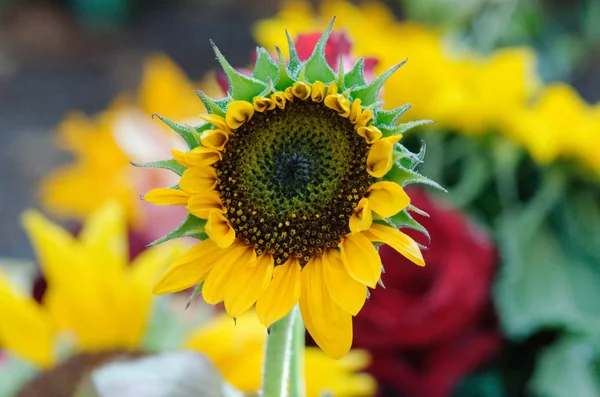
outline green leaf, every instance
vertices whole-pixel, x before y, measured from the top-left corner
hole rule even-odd
[[[157,245],[176,238],[185,237],[192,237],[201,240],[205,239],[207,237],[205,233],[204,227],[206,223],[206,220],[201,219],[191,214],[188,214],[187,218],[176,228],[162,237],[154,241],[147,246],[150,247]]]
[[[433,120],[417,120],[403,123],[393,125],[381,125],[377,124],[377,126],[381,131],[384,137],[387,137],[395,135],[402,134],[407,131],[418,126],[429,124],[433,124]]]
[[[189,127],[175,122],[159,115],[155,113],[151,116],[153,117],[155,116],[183,138],[187,144],[190,149],[192,149],[199,146],[199,142],[193,129]]]
[[[397,183],[404,187],[410,184],[424,184],[428,185],[445,192],[446,191],[442,186],[426,177],[420,174],[416,171],[404,168],[396,162],[392,167],[392,168],[383,178]]]
[[[327,84],[335,80],[336,75],[327,62],[325,56],[325,47],[333,28],[333,25],[335,21],[335,17],[334,17],[317,43],[313,52],[305,64],[305,76],[307,80],[312,83],[316,81],[320,81]]]
[[[225,117],[226,111],[226,105],[224,108],[219,102],[214,100],[202,91],[198,90],[197,89],[196,94],[200,99],[203,103],[209,113],[219,115],[217,116]]]
[[[289,54],[289,61],[288,68],[292,73],[296,73],[299,69],[302,63],[298,57],[296,48],[292,39],[288,31],[285,31],[288,44]]]
[[[344,75],[343,59],[343,55],[341,53],[340,55],[339,66],[337,78],[336,83],[337,86],[339,91],[343,91],[346,89]]]
[[[292,86],[295,80],[289,73],[286,67],[284,58],[279,47],[275,46],[278,57],[279,62],[278,71],[278,76],[275,82],[275,88],[280,91],[282,91],[286,88]]]
[[[402,228],[404,227],[416,230],[424,234],[430,242],[430,236],[428,231],[418,222],[414,219],[407,209],[406,209],[389,218],[390,222],[397,228]]]
[[[202,281],[197,285],[192,293],[188,299],[186,305],[186,309],[188,309],[201,292],[203,287],[204,281]]]
[[[524,338],[539,330],[551,327],[566,329],[583,334],[600,335],[600,269],[581,261],[577,256],[577,252],[566,253],[555,235],[545,225],[529,233],[526,221],[532,218],[522,213],[515,213],[501,218],[498,227],[498,239],[500,250],[503,255],[503,265],[497,278],[494,297],[505,332],[514,339]]]
[[[352,68],[344,77],[344,83],[346,87],[362,86],[366,85],[366,81],[364,75],[364,58],[358,58]]]
[[[583,338],[568,336],[562,338],[544,351],[538,357],[536,366],[529,386],[536,396],[543,397],[600,397],[600,371],[598,366],[599,354],[598,347]]]
[[[397,120],[407,111],[411,108],[412,104],[406,104],[391,110],[386,110],[380,109],[375,112],[375,120],[377,124],[388,125],[392,126],[395,125]]]
[[[218,60],[227,77],[229,84],[229,95],[235,100],[243,100],[251,102],[253,98],[258,95],[266,89],[267,85],[259,80],[251,77],[246,76],[240,73],[231,66],[219,50],[212,40],[211,44]]]
[[[404,61],[392,67],[382,74],[377,77],[370,83],[356,88],[351,91],[352,98],[360,98],[362,102],[363,106],[368,106],[376,102],[380,91],[387,79],[407,61],[405,59]]]
[[[252,77],[267,83],[268,79],[274,80],[277,78],[279,70],[278,66],[264,48],[260,47],[257,47],[256,52],[257,58],[252,75]]]
[[[182,175],[186,168],[173,159],[167,160],[162,160],[150,162],[131,162],[132,165],[136,167],[143,168],[167,169],[175,173],[180,176]]]

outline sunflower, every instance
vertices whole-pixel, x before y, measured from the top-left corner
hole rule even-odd
[[[174,242],[148,249],[128,264],[126,217],[118,205],[111,203],[101,207],[88,218],[77,239],[35,211],[26,212],[23,217],[25,229],[31,240],[48,286],[41,304],[15,288],[0,270],[0,344],[8,355],[0,360],[0,397],[57,396],[71,396],[84,375],[105,363],[118,359],[129,359],[166,350],[181,349],[198,351],[209,357],[225,379],[238,389],[248,392],[258,391],[260,384],[260,366],[242,372],[230,370],[246,363],[260,362],[262,355],[260,349],[266,336],[264,328],[256,326],[251,315],[239,320],[246,327],[235,327],[232,320],[226,323],[220,315],[198,324],[203,310],[192,312],[190,318],[184,319],[169,308],[173,300],[158,301],[151,294],[150,287],[158,272],[183,251],[183,246]],[[353,350],[345,361],[335,362],[319,351],[307,349],[307,396],[317,397],[326,389],[338,396],[364,396],[373,394],[376,385],[369,375],[357,373],[369,363],[367,352]]]
[[[48,285],[42,304],[14,289],[0,272],[0,343],[5,350],[34,365],[43,371],[22,388],[20,396],[38,395],[41,386],[47,388],[44,395],[72,395],[77,378],[92,367],[116,356],[130,356],[139,354],[146,329],[150,321],[153,298],[148,288],[157,272],[182,252],[182,244],[171,244],[152,248],[140,255],[128,267],[127,230],[123,211],[116,203],[104,205],[90,216],[77,239],[35,211],[26,212],[23,216],[24,227],[29,236]],[[69,351],[68,358],[63,358],[65,351]]]
[[[144,196],[145,201],[159,205],[178,205],[187,207],[189,215],[180,226],[159,241],[192,234],[203,240],[172,264],[157,281],[152,291],[157,294],[168,294],[199,284],[205,301],[211,305],[223,301],[228,314],[235,319],[255,305],[258,318],[267,327],[286,316],[298,302],[306,327],[318,345],[332,357],[342,357],[350,349],[352,338],[352,317],[360,311],[371,288],[375,288],[380,279],[382,267],[376,246],[381,243],[388,244],[419,266],[424,265],[419,246],[397,227],[404,225],[420,228],[408,212],[410,199],[401,186],[413,182],[431,182],[413,170],[423,157],[412,153],[398,143],[405,130],[428,121],[396,123],[409,106],[383,111],[377,95],[384,83],[403,63],[396,65],[367,84],[362,73],[364,60],[360,58],[349,72],[331,70],[325,59],[324,48],[333,26],[332,21],[307,61],[301,63],[290,38],[288,64],[279,51],[277,62],[262,48],[257,49],[257,62],[250,78],[233,69],[213,43],[215,53],[228,78],[230,90],[226,99],[216,100],[200,94],[209,112],[200,117],[206,122],[196,127],[178,124],[163,118],[189,145],[190,151],[172,151],[174,158],[149,164],[170,169],[182,177],[176,187],[153,189]]]

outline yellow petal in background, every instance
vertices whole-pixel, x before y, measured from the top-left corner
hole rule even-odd
[[[349,274],[356,280],[374,289],[380,278],[381,272],[381,261],[377,251],[369,239],[361,233],[359,234],[349,234],[345,236],[340,244],[340,249],[343,262]]]
[[[273,274],[274,260],[270,254],[263,254],[253,261],[246,264],[242,263],[238,263],[233,265],[231,280],[226,288],[224,303],[228,315],[233,318],[237,318],[251,308],[266,288],[271,280]]]
[[[372,214],[369,199],[365,198],[362,198],[355,209],[349,220],[349,226],[352,233],[357,233],[364,230],[368,230],[371,225],[372,221]]]
[[[364,233],[371,241],[384,242],[411,261],[419,266],[426,266],[421,252],[416,242],[407,235],[392,227],[387,226],[374,223],[370,229]]]
[[[54,363],[54,344],[55,330],[48,312],[31,298],[19,293],[9,286],[8,281],[0,271],[0,345],[7,351],[14,353],[20,357],[45,369]]]
[[[152,204],[159,205],[187,205],[189,200],[190,196],[187,192],[181,190],[168,188],[156,188],[147,193],[143,196],[143,200]]]
[[[325,282],[323,265],[325,265],[320,257],[314,257],[303,267],[301,274],[301,288],[300,307],[303,319],[307,329],[317,344],[328,355],[334,358],[343,357],[350,349],[352,342],[352,316],[335,303],[331,297]]]
[[[234,242],[236,234],[234,229],[227,218],[219,211],[212,211],[209,215],[205,228],[205,230],[210,239],[214,241],[216,245],[222,248],[227,248]]]
[[[234,101],[229,103],[227,107],[226,120],[227,125],[232,129],[237,129],[244,123],[250,120],[254,113],[254,109],[253,105],[248,102],[244,101]]]
[[[181,291],[205,280],[217,259],[224,255],[227,251],[218,247],[212,240],[208,239],[195,245],[172,264],[168,268],[160,277],[153,286],[153,293],[158,295],[171,293]]]
[[[325,284],[333,300],[348,313],[354,316],[357,315],[363,306],[367,295],[367,288],[364,284],[357,281],[349,275],[341,259],[340,253],[336,250],[331,249],[326,251],[323,257],[323,267]]]
[[[396,214],[405,208],[410,204],[410,198],[401,186],[394,182],[386,181],[382,181],[373,184],[369,188],[369,202],[373,211],[383,217],[390,217]]]
[[[270,327],[273,323],[287,315],[298,302],[300,295],[300,278],[301,268],[298,260],[294,258],[290,258],[285,263],[274,268],[272,281],[257,301],[256,308],[259,319],[266,327]]]

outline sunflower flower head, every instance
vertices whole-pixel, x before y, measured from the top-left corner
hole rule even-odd
[[[209,112],[201,117],[206,123],[193,127],[160,118],[181,135],[189,147],[189,152],[173,151],[174,159],[155,162],[152,166],[170,169],[181,176],[176,187],[154,189],[144,196],[145,201],[160,205],[183,205],[190,214],[181,225],[156,243],[182,236],[193,236],[203,240],[171,265],[155,283],[154,292],[158,294],[173,293],[199,284],[205,301],[212,304],[223,301],[228,314],[235,319],[256,304],[258,319],[267,327],[283,317],[298,303],[307,328],[319,346],[333,357],[341,357],[350,349],[352,337],[352,317],[361,310],[370,288],[376,288],[383,270],[376,246],[385,242],[421,267],[424,263],[419,246],[397,228],[401,226],[421,227],[410,215],[410,200],[402,186],[415,182],[433,183],[413,170],[423,159],[424,151],[414,155],[399,143],[403,132],[416,125],[425,124],[427,120],[404,123],[396,122],[409,106],[384,111],[378,97],[383,84],[404,62],[399,63],[367,84],[363,73],[364,59],[359,59],[349,71],[331,69],[325,57],[325,47],[333,27],[333,19],[308,59],[301,62],[289,36],[289,62],[277,48],[278,61],[274,61],[264,48],[257,48],[257,61],[251,76],[242,75],[233,68],[213,44],[216,55],[227,76],[230,91],[225,99],[215,100],[198,93]]]

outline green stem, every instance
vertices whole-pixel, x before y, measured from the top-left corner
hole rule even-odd
[[[290,397],[305,397],[304,362],[305,336],[305,329],[300,312],[297,307],[294,310],[295,314],[292,345],[290,384]]]
[[[294,328],[295,313],[298,309],[294,308],[290,313],[272,325],[267,339],[264,362],[262,388],[262,397],[287,397],[288,381],[290,373],[291,357],[291,350]]]

